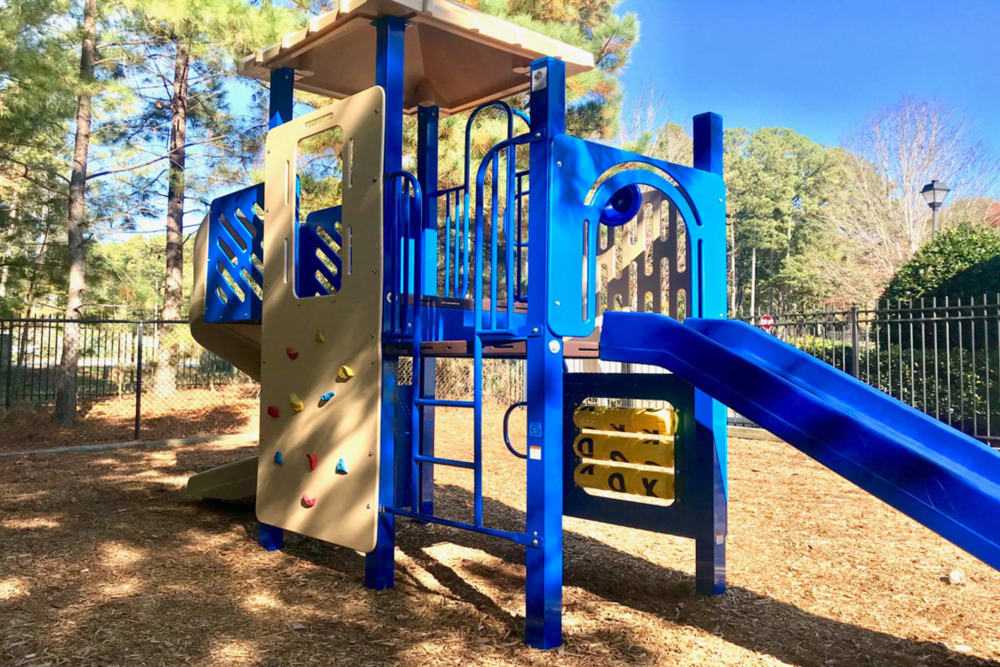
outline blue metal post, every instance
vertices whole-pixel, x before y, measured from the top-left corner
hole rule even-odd
[[[291,120],[293,115],[294,69],[285,67],[272,70],[270,77],[269,118],[269,130]]]
[[[394,502],[394,463],[395,449],[394,434],[395,364],[390,360],[383,360],[382,377],[379,500],[379,513],[377,543],[375,549],[366,556],[366,586],[377,590],[393,586],[394,568],[395,527],[393,515],[383,511],[383,506]],[[401,171],[402,159],[403,86],[404,64],[404,34],[407,24],[406,20],[399,17],[383,16],[373,22],[377,32],[375,75],[375,83],[385,90],[385,130],[383,175]],[[394,304],[387,297],[397,283],[398,260],[392,255],[393,226],[396,210],[394,191],[386,180],[383,190],[383,330],[390,326]]]
[[[421,294],[437,295],[438,267],[438,201],[434,194],[438,188],[438,129],[439,110],[437,106],[421,106],[418,111],[417,175],[423,194],[423,265],[418,269],[423,279]],[[434,466],[430,463],[423,463],[419,482],[420,508],[410,508],[425,514],[433,514],[434,476]],[[426,404],[422,409],[421,455],[434,456],[434,439],[435,407]],[[434,357],[422,359],[420,385],[416,387],[424,398],[434,398],[436,386],[436,365]]]
[[[704,530],[696,539],[696,592],[706,595],[719,595],[725,591],[725,543],[727,531],[727,418],[725,406],[697,389],[694,394],[694,406],[700,462],[699,487],[707,494],[700,500],[706,511]],[[702,302],[705,306],[699,317],[726,317],[726,248],[725,219],[713,221],[716,232],[706,240],[700,267],[703,284]],[[722,175],[723,169],[722,117],[713,113],[702,113],[693,118],[693,141],[694,167]]]
[[[271,71],[269,103],[269,130],[291,120],[293,115],[294,69],[290,68],[280,68]],[[258,543],[269,552],[282,549],[284,545],[284,534],[282,529],[268,524],[258,523]]]
[[[530,147],[529,245],[528,267],[532,298],[528,301],[527,382],[528,389],[527,530],[532,542],[526,553],[526,644],[544,650],[561,644],[562,556],[562,439],[563,349],[561,337],[553,335],[547,325],[549,293],[546,283],[547,229],[551,217],[552,138],[565,131],[565,64],[557,59],[543,58],[532,62],[530,104],[531,132],[535,141]]]

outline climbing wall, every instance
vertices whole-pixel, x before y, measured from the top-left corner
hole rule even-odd
[[[260,448],[257,483],[257,516],[261,522],[361,551],[372,551],[376,538],[380,411],[382,250],[382,163],[384,132],[384,94],[381,88],[370,89],[270,130],[266,144],[266,160],[262,340]],[[343,133],[342,216],[340,220],[336,287],[332,294],[314,295],[315,290],[298,290],[309,297],[297,298],[295,289],[297,248],[296,170],[298,141],[339,125]]]

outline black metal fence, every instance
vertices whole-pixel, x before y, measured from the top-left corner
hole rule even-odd
[[[824,361],[962,431],[994,446],[1000,446],[1000,295],[985,295],[975,298],[936,298],[877,304],[870,308],[853,308],[842,311],[808,312],[754,317],[748,321]]]
[[[77,418],[72,426],[60,427],[54,421],[54,405],[60,377],[60,364],[66,320],[55,318],[0,320],[0,449],[32,448],[38,443],[63,444],[180,436],[252,429],[256,419],[256,384],[222,359],[196,344],[185,321],[145,320],[81,320],[77,336],[79,353],[76,371]]]

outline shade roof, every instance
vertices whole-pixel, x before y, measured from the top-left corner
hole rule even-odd
[[[240,60],[239,73],[267,80],[271,70],[289,66],[296,70],[296,89],[337,98],[350,96],[373,85],[376,53],[376,29],[370,24],[375,17],[389,15],[404,17],[411,22],[405,33],[404,107],[409,114],[419,105],[438,105],[445,114],[456,113],[489,101],[527,90],[529,64],[538,57],[553,56],[566,62],[567,77],[594,68],[591,53],[448,0],[340,0],[338,9],[313,17],[305,29],[286,35],[280,43],[262,49]]]

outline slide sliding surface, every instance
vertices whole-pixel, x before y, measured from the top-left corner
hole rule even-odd
[[[687,319],[683,324],[662,314],[605,312],[600,347],[602,360],[660,365],[750,419],[814,459],[994,567],[1000,570],[1000,452],[950,427],[746,323],[713,319]]]

